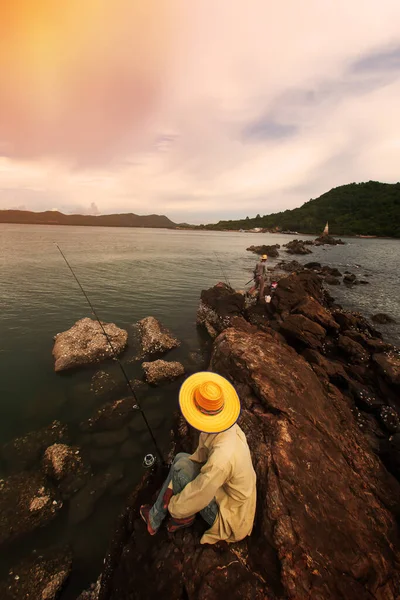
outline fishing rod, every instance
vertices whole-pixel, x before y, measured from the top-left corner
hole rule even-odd
[[[88,303],[92,312],[100,326],[105,337],[111,349],[114,358],[118,364],[135,401],[136,405],[135,407],[140,411],[152,440],[157,453],[163,465],[166,465],[163,456],[149,423],[143,410],[140,406],[136,395],[131,383],[123,366],[119,359],[112,343],[90,300],[78,279],[76,275],[64,254],[58,244],[55,244],[60,253],[71,272]],[[148,467],[153,465],[154,461],[152,455],[147,454],[144,459],[144,466]]]
[[[221,262],[219,258],[219,257],[215,251],[214,252],[214,253],[216,257],[219,264],[220,269],[225,280],[225,282],[230,286],[228,287],[232,287],[228,278],[224,270]]]
[[[254,275],[251,280],[250,280],[244,285],[246,286],[250,284],[254,279]]]

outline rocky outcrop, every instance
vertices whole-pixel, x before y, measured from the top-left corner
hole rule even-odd
[[[253,245],[246,249],[246,250],[259,255],[266,255],[269,257],[275,258],[279,256],[279,251],[280,245],[278,244],[274,244],[276,245],[267,245],[255,246]]]
[[[184,375],[185,369],[181,363],[174,361],[168,361],[158,360],[151,362],[143,362],[142,367],[145,373],[146,380],[149,384],[156,385],[160,385],[161,383],[175,379]]]
[[[1,452],[1,456],[6,466],[7,472],[13,473],[30,468],[40,460],[46,448],[53,444],[65,441],[67,434],[67,427],[58,421],[53,421],[50,425],[42,429],[30,432],[23,436],[19,437],[4,445]]]
[[[58,497],[53,487],[46,481],[44,476],[38,472],[21,472],[0,481],[0,545],[18,539],[24,535],[46,525],[55,518],[62,506],[62,502]]]
[[[379,324],[387,324],[396,323],[396,322],[393,318],[388,315],[384,313],[378,313],[374,315],[372,315],[371,320]]]
[[[323,234],[315,239],[315,245],[344,245],[345,243],[339,238],[335,238],[329,235]]]
[[[76,323],[72,328],[56,335],[53,350],[53,356],[55,360],[55,371],[57,372],[99,362],[107,358],[113,357],[114,354],[101,327],[97,321],[89,318],[83,318]],[[113,323],[103,323],[104,328],[115,352],[118,356],[125,348],[127,343],[128,335],[126,331],[119,328]]]
[[[314,273],[302,272],[282,278],[270,304],[253,306],[225,320],[214,303],[214,310],[220,333],[214,342],[210,369],[228,378],[238,391],[242,404],[240,423],[247,436],[257,476],[257,513],[252,535],[238,544],[199,545],[200,538],[206,526],[198,516],[194,527],[169,536],[163,527],[154,539],[148,535],[138,510],[141,503],[152,501],[165,476],[165,471],[148,472],[130,499],[128,507],[120,519],[103,571],[99,600],[157,599],[216,600],[226,596],[235,599],[261,600],[281,598],[299,600],[396,599],[400,594],[400,542],[398,520],[400,512],[400,484],[393,476],[400,477],[400,442],[398,410],[397,354],[380,346],[384,343],[365,319],[355,313],[329,309],[330,299],[323,290],[321,277]],[[193,450],[199,435],[181,421],[175,432],[172,453]],[[224,290],[222,308],[236,303],[234,291]],[[220,297],[220,290],[214,288],[203,293],[208,298]]]
[[[236,317],[242,316],[245,308],[245,298],[243,294],[238,293],[225,283],[220,283],[208,290],[202,290],[200,304],[197,313],[197,324],[207,328],[209,324],[218,333],[231,324],[232,320]]]
[[[291,598],[296,599],[396,598],[400,592],[399,538],[395,515],[399,507],[400,488],[371,450],[351,411],[348,401],[336,387],[322,384],[307,361],[273,334],[255,329],[251,332],[229,328],[218,337],[215,343],[210,368],[231,380],[243,401],[240,425],[247,435],[257,476],[257,513],[254,529],[250,538],[234,545],[202,546],[198,542],[205,527],[199,517],[193,528],[169,536],[163,528],[154,539],[148,535],[138,513],[139,504],[152,498],[164,476],[162,472],[154,477],[148,475],[132,496],[128,508],[120,520],[103,574],[99,600],[124,600],[128,598],[214,600],[227,596],[233,599]],[[193,442],[186,426],[182,424],[176,439],[175,451],[193,449]],[[157,564],[157,577],[152,576]]]
[[[290,253],[288,254],[293,254],[304,255],[312,253],[311,249],[310,249],[306,243],[302,240],[300,240],[296,239],[284,245],[286,248],[286,252]]]
[[[345,274],[343,277],[343,282],[348,285],[354,284],[356,281],[356,275],[354,274]]]
[[[141,344],[144,355],[150,355],[163,354],[179,346],[180,344],[179,340],[153,316],[150,316],[143,319],[138,322],[138,327],[141,339]]]
[[[71,572],[72,556],[69,549],[65,548],[47,552],[45,556],[40,556],[24,561],[15,567],[10,571],[8,579],[0,584],[0,597],[4,600],[56,600],[59,596]]]

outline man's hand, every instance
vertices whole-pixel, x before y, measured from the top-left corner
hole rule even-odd
[[[174,494],[172,489],[171,488],[167,488],[166,492],[164,493],[163,500],[163,509],[168,509],[169,503],[171,499]]]

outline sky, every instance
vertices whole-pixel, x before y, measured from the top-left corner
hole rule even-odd
[[[300,205],[338,185],[369,180],[399,181],[400,149],[400,4],[398,0],[284,0],[81,0],[0,0],[0,208],[15,208],[39,211],[57,209],[66,213],[97,214],[124,212],[165,214],[176,222],[205,223],[225,219],[268,214]]]

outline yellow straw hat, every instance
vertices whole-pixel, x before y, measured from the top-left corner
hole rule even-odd
[[[262,258],[261,256],[262,260],[267,260],[267,258],[268,258],[266,254],[264,254],[263,256],[262,254]]]
[[[229,381],[223,377],[215,373],[209,372],[199,372],[192,375],[182,384],[179,394],[179,400],[181,412],[188,423],[197,430],[207,433],[219,433],[227,430],[235,424],[240,414],[240,401],[235,389]]]

